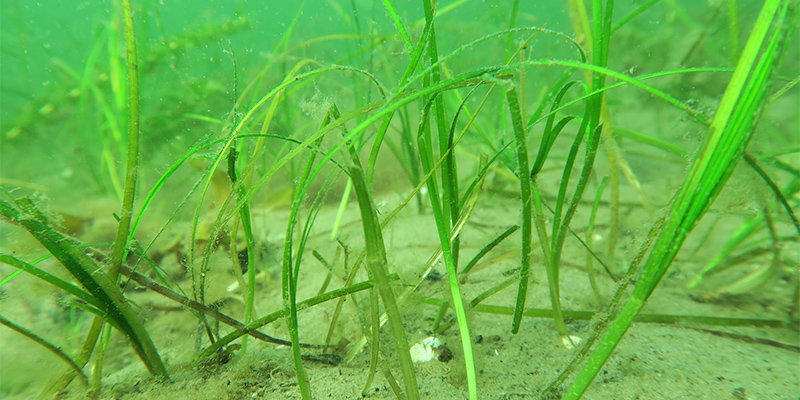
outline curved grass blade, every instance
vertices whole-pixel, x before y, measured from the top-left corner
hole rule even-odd
[[[15,331],[32,340],[42,346],[64,362],[76,375],[78,379],[84,387],[88,387],[88,380],[81,367],[77,365],[75,361],[59,348],[33,332],[15,323],[0,315],[0,324],[1,324]]]
[[[790,218],[795,229],[800,235],[800,223],[797,216],[778,186],[760,166],[755,158],[746,152],[744,155],[744,159],[749,166],[761,177],[773,193]]]
[[[530,175],[533,180],[541,170],[548,155],[558,135],[566,124],[571,121],[574,117],[568,117],[561,119],[554,129],[553,125],[557,110],[564,96],[571,86],[580,81],[572,81],[565,84],[556,95],[551,106],[551,111],[547,117],[541,143],[532,169]]]
[[[518,230],[521,227],[518,225],[513,225],[507,229],[503,232],[491,242],[480,250],[470,261],[463,269],[460,275],[465,275],[469,273],[474,266],[487,254],[495,247],[509,236]]]
[[[521,262],[520,264],[519,283],[514,315],[512,323],[512,333],[517,334],[520,328],[522,316],[526,301],[529,277],[533,214],[532,209],[532,202],[531,181],[527,173],[528,169],[528,157],[526,132],[522,117],[522,113],[515,87],[511,85],[506,91],[506,98],[510,112],[515,138],[518,170],[517,175],[520,182],[520,194],[522,205]]]
[[[205,349],[195,357],[193,364],[202,359],[210,356],[237,339],[248,334],[252,331],[286,316],[286,310],[282,309],[269,314],[241,327],[221,338],[216,342]],[[310,307],[341,297],[372,288],[374,285],[373,281],[367,281],[348,286],[343,288],[333,290],[297,303],[297,310],[301,311]],[[396,275],[391,278],[396,280]]]
[[[95,297],[71,283],[63,280],[45,271],[40,269],[33,265],[6,254],[0,254],[0,262],[7,264],[38,278],[50,284],[63,290],[73,296],[91,305],[99,311],[102,307]],[[104,319],[108,319],[108,315],[100,314]]]
[[[387,269],[388,265],[380,223],[367,186],[363,170],[356,154],[352,154],[352,165],[349,169],[351,178],[361,214],[365,238],[366,256],[366,264],[375,283],[382,300],[390,325],[390,329],[395,342],[395,346],[402,370],[406,397],[410,400],[419,400],[419,390],[409,350],[409,344],[395,296],[387,277]]]
[[[694,161],[685,181],[671,201],[669,213],[661,228],[632,295],[627,301],[564,397],[565,400],[576,400],[580,398],[596,376],[656,287],[674,259],[688,234],[702,217],[725,184],[753,133],[752,127],[758,118],[775,61],[779,58],[778,43],[783,40],[783,36],[796,21],[792,20],[794,10],[787,1],[775,0],[766,0],[710,128],[701,152]],[[774,20],[778,28],[768,35]]]
[[[132,346],[151,374],[167,377],[167,371],[149,335],[138,317],[118,289],[114,281],[70,239],[50,227],[44,214],[27,198],[17,199],[17,205],[23,210],[24,214],[4,201],[0,200],[0,213],[6,221],[22,226],[54,256],[81,284],[99,303],[103,312],[111,318],[123,334],[130,340]]]

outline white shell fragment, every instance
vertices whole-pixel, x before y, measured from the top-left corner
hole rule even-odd
[[[582,340],[583,339],[577,336],[563,336],[562,338],[562,342],[566,348],[570,350],[577,346],[581,343]]]
[[[427,362],[433,360],[437,355],[435,350],[443,346],[441,341],[434,337],[428,337],[417,343],[410,348],[410,354],[413,362],[417,363],[420,362]]]

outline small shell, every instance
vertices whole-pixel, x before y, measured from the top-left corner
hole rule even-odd
[[[565,336],[563,337],[562,338],[562,342],[566,348],[571,350],[572,349],[580,344],[582,340],[583,339],[577,336]]]
[[[439,348],[443,345],[441,341],[434,337],[429,337],[424,339],[410,348],[411,357],[413,362],[427,362],[433,360],[436,355],[434,350]]]

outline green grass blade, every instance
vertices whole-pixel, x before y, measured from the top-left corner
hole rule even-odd
[[[503,232],[491,242],[479,251],[462,270],[461,275],[465,275],[469,273],[474,266],[487,254],[495,247],[509,236],[518,230],[521,227],[518,225],[513,225],[507,229]]]
[[[757,118],[762,102],[754,101],[751,96],[761,96],[762,101],[774,60],[777,43],[781,40],[781,29],[776,29],[772,36],[768,38],[768,32],[777,16],[777,25],[785,30],[784,21],[791,21],[789,1],[766,0],[713,121],[701,151],[695,159],[684,183],[672,199],[668,215],[659,233],[631,297],[623,306],[616,318],[564,397],[565,400],[576,400],[580,398],[616,347],[628,328],[666,272],[688,234],[705,213],[727,180],[753,133],[751,129],[752,123],[736,123],[742,118]],[[763,51],[761,59],[757,62],[757,55]]]
[[[88,388],[88,380],[81,368],[71,357],[58,347],[31,331],[15,323],[0,315],[0,324],[1,324],[15,331],[32,340],[42,346],[64,362],[76,375],[83,386]]]
[[[124,266],[121,266],[120,273],[128,277],[142,286],[148,289],[180,304],[196,312],[210,316],[220,322],[237,329],[244,328],[246,325],[220,312],[216,309],[199,303],[173,291],[155,282],[147,277]],[[261,341],[287,346],[291,346],[292,342],[272,337],[255,330],[251,330],[246,333]]]
[[[586,264],[587,268],[587,272],[592,289],[598,301],[602,301],[602,296],[599,288],[597,284],[594,272],[594,256],[593,252],[594,228],[596,216],[598,211],[603,193],[608,182],[608,176],[604,176],[599,184],[588,222],[585,237],[585,243],[587,250],[587,259]]]
[[[556,139],[563,128],[573,117],[568,117],[561,120],[556,124],[555,129],[553,126],[557,110],[564,96],[572,85],[579,81],[572,81],[565,84],[558,92],[553,101],[549,115],[547,118],[541,143],[530,175],[534,179],[541,170],[548,155]]]
[[[138,175],[139,145],[139,96],[138,65],[134,24],[130,0],[122,0],[124,14],[128,91],[129,100],[128,111],[127,160],[126,165],[125,186],[119,224],[110,266],[109,275],[114,281],[117,277],[119,269],[127,253],[127,245],[131,238],[130,233],[131,222]]]
[[[296,256],[294,256],[294,233],[301,207],[305,199],[305,195],[310,183],[313,179],[312,170],[316,157],[315,152],[310,152],[303,170],[299,178],[292,203],[285,236],[282,264],[282,294],[287,326],[292,344],[292,353],[299,387],[304,400],[311,400],[312,396],[308,377],[303,366],[300,349],[297,302],[296,296],[297,290],[298,271],[295,270],[293,257],[297,258],[297,266],[302,256],[302,249],[298,249]],[[331,112],[329,112],[324,119],[322,126],[328,125],[331,119]],[[317,147],[321,142],[321,138],[317,141]]]
[[[363,171],[360,165],[355,165],[350,168],[350,174],[361,214],[367,255],[366,262],[384,304],[385,311],[388,318],[402,372],[406,396],[410,400],[419,400],[419,391],[413,365],[410,354],[408,341],[394,293],[389,283],[387,275],[388,264],[379,220],[367,187]]]
[[[532,223],[533,219],[532,204],[531,181],[529,175],[526,131],[522,118],[522,114],[515,86],[511,86],[505,91],[515,136],[517,163],[517,176],[520,182],[520,195],[522,207],[521,260],[520,264],[519,283],[515,308],[512,324],[512,333],[518,333],[521,325],[522,313],[525,307],[530,270],[530,257],[532,233]]]
[[[202,359],[210,356],[237,339],[247,334],[279,319],[286,317],[286,310],[282,309],[264,316],[242,327],[237,328],[236,330],[221,338],[216,342],[205,349],[196,356],[192,364]],[[297,303],[297,310],[301,311],[310,307],[341,297],[372,288],[374,285],[374,281],[366,281],[347,286],[343,288],[333,290]],[[396,275],[392,278],[396,279]]]
[[[642,4],[633,11],[618,21],[611,29],[611,35],[615,32],[620,28],[640,14],[648,9],[660,0],[651,0],[646,3]]]
[[[7,264],[27,273],[63,290],[73,296],[84,301],[99,310],[102,309],[102,306],[95,297],[71,283],[63,280],[45,271],[38,268],[33,265],[6,254],[0,254],[0,262]],[[107,316],[100,315],[106,320]]]
[[[167,376],[166,369],[149,335],[138,317],[118,289],[114,280],[108,275],[70,239],[52,229],[43,214],[29,199],[24,198],[17,200],[17,205],[23,210],[24,214],[4,201],[0,201],[0,213],[6,221],[22,226],[54,256],[81,284],[99,303],[100,309],[113,320],[115,325],[130,341],[132,346],[152,375]]]
[[[382,0],[383,3],[390,17],[394,23],[397,31],[403,41],[407,51],[410,55],[412,53],[414,47],[406,30],[399,16],[395,10],[391,1],[392,0]]]
[[[800,234],[800,223],[797,216],[780,189],[764,170],[759,165],[756,159],[750,155],[745,153],[744,155],[744,159],[751,167],[764,181],[773,193],[778,201],[784,209],[789,217],[796,231]]]
[[[245,314],[244,319],[246,324],[252,320],[254,311],[255,289],[256,266],[255,245],[255,239],[253,233],[251,216],[249,203],[245,202],[239,205],[239,216],[245,236],[246,248],[248,262],[246,295],[245,302]],[[237,202],[241,202],[245,198],[246,192],[245,181],[238,179],[236,169],[236,162],[238,153],[235,144],[229,149],[228,156],[228,175],[237,195]],[[247,348],[247,341],[245,336],[242,341],[242,352],[246,352]]]

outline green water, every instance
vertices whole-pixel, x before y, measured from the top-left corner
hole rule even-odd
[[[467,399],[471,377],[458,326],[468,325],[479,399],[538,398],[575,355],[556,331],[540,233],[533,225],[529,288],[520,333],[511,334],[519,277],[521,231],[515,230],[456,280],[467,311],[465,321],[457,321],[445,263],[435,258],[440,241],[426,186],[413,195],[423,176],[423,143],[432,141],[433,163],[446,155],[448,134],[455,136],[455,202],[437,201],[446,208],[469,205],[470,187],[483,176],[482,189],[456,243],[459,270],[513,225],[522,225],[519,176],[513,119],[504,92],[513,86],[519,95],[531,166],[537,155],[558,86],[574,80],[553,123],[564,127],[535,182],[543,200],[544,230],[552,237],[553,216],[565,164],[573,160],[567,200],[573,195],[585,158],[585,140],[576,155],[570,155],[591,86],[592,43],[582,25],[591,30],[592,4],[586,4],[586,20],[565,1],[520,1],[515,14],[513,1],[451,1],[438,3],[434,27],[442,81],[456,77],[435,103],[426,104],[431,52],[424,51],[407,87],[397,89],[425,26],[423,1],[393,1],[408,44],[382,1],[134,1],[133,5],[140,91],[140,162],[133,216],[137,229],[127,264],[173,290],[243,322],[245,317],[247,266],[257,271],[253,320],[283,309],[282,260],[296,262],[298,302],[328,291],[352,284],[372,279],[361,260],[366,241],[356,194],[347,194],[354,161],[346,146],[357,144],[378,219],[395,218],[383,231],[390,276],[409,346],[435,335],[453,356],[413,364],[421,399]],[[607,90],[600,119],[606,129],[565,243],[560,270],[561,300],[568,334],[586,341],[597,327],[589,319],[609,301],[654,223],[663,215],[702,144],[763,3],[756,1],[704,2],[667,0],[614,3],[607,68],[637,81]],[[800,390],[797,329],[799,229],[764,178],[741,161],[717,200],[689,237],[644,310],[645,320],[635,323],[584,397],[590,399],[790,399]],[[0,1],[0,197],[5,203],[29,196],[58,230],[95,250],[86,250],[99,267],[106,265],[116,235],[125,184],[129,105],[122,4],[114,1]],[[185,368],[210,341],[232,332],[226,325],[202,327],[189,309],[123,277],[124,295],[144,323],[170,373],[171,383],[152,379],[123,336],[115,330],[107,343],[99,398],[135,399],[178,398],[302,398],[291,350],[250,338],[245,353],[234,346],[193,368]],[[369,294],[359,291],[338,307],[335,299],[299,312],[299,342],[342,346],[301,350],[313,398],[359,398],[370,367],[370,347],[360,350],[372,316]],[[799,40],[796,30],[777,44],[783,50],[747,150],[793,210],[798,207],[800,133]],[[0,314],[76,358],[93,320],[83,302],[10,265],[0,264]],[[0,328],[0,398],[36,398],[66,370],[63,360],[5,325]],[[28,262],[69,282],[78,282],[15,222],[0,220],[0,252]],[[388,323],[381,330],[381,365],[368,391],[371,398],[395,398],[392,379],[404,388],[395,340]],[[369,160],[383,118],[361,126],[390,105],[395,110],[373,168]],[[315,140],[334,103],[346,123]],[[259,329],[270,336],[290,340],[287,320],[282,318]],[[246,193],[253,243],[249,255],[241,219],[242,193]],[[293,209],[299,217],[292,253],[283,248]],[[228,144],[237,148],[237,186],[231,185]],[[64,398],[82,398],[87,390],[76,381],[65,389]],[[753,231],[720,255],[731,238],[749,224]],[[717,257],[721,266],[700,281],[697,274]],[[97,350],[83,370],[91,381]],[[300,179],[312,154],[312,178]],[[479,174],[481,154],[493,163]],[[440,193],[450,184],[434,173]],[[593,209],[603,177],[610,180]],[[605,87],[625,81],[607,74]],[[796,13],[776,31],[798,23]],[[459,218],[458,212],[448,218],[447,232]],[[574,375],[555,391],[563,395]],[[526,29],[495,35],[509,27]],[[648,8],[626,21],[639,6]],[[420,116],[430,111],[426,129]]]

